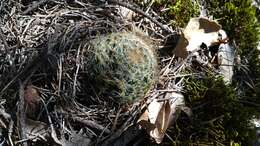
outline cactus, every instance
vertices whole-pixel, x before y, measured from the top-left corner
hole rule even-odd
[[[126,101],[131,102],[138,98],[143,97],[145,93],[156,79],[157,69],[157,58],[154,46],[149,39],[140,33],[128,32],[119,32],[115,33],[112,33],[106,36],[101,36],[89,42],[89,48],[88,48],[84,66],[87,72],[89,77],[97,84],[98,83],[97,87],[101,93],[108,93],[112,95],[121,97],[122,101]]]

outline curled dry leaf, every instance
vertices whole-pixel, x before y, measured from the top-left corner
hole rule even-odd
[[[189,52],[191,52],[199,48],[202,44],[206,44],[207,48],[212,47],[217,47],[217,52],[216,56],[211,56],[212,58],[209,57],[208,59],[212,59],[212,63],[220,69],[220,72],[223,76],[225,81],[227,82],[231,82],[233,74],[234,54],[234,49],[227,43],[228,39],[227,35],[225,31],[221,29],[221,26],[216,22],[208,19],[206,18],[200,17],[198,18],[193,18],[191,19],[181,35],[179,39],[176,47],[174,50],[175,55],[179,57],[186,58]]]
[[[138,121],[138,122],[149,134],[157,143],[161,143],[168,127],[173,122],[176,117],[177,119],[178,111],[185,105],[184,102],[184,98],[182,94],[173,92],[171,93],[165,93],[165,94],[164,98],[168,100],[166,100],[160,101],[156,99],[155,99],[148,105],[147,109],[141,116]]]
[[[177,45],[174,50],[174,54],[179,57],[186,58],[188,54],[188,52],[195,50],[200,47],[202,43],[206,44],[208,46],[207,47],[225,42],[229,39],[228,38],[224,30],[222,30],[220,25],[216,22],[208,19],[206,18],[200,17],[198,18],[193,18],[191,19],[181,35],[177,44]]]

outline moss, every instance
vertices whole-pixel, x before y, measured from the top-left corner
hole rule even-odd
[[[174,141],[180,145],[186,145],[191,144],[198,145],[202,144],[213,145],[230,145],[231,143],[235,143],[243,145],[250,145],[249,140],[255,137],[255,132],[251,125],[249,124],[252,117],[251,113],[252,109],[246,107],[241,103],[236,95],[235,87],[225,84],[222,77],[217,77],[212,74],[208,73],[205,75],[201,75],[198,77],[193,77],[186,79],[184,91],[186,105],[191,108],[193,114],[192,119],[188,118],[185,114],[181,114],[175,124],[170,129],[170,133],[171,137]]]
[[[170,22],[174,27],[185,27],[191,17],[197,17],[199,14],[199,5],[191,0],[179,0],[175,1],[163,0],[155,0],[154,3],[153,8],[164,20],[165,21],[168,23]],[[137,3],[143,3],[143,1],[137,0]],[[161,12],[162,8],[165,8],[165,11]],[[151,2],[153,0],[148,0],[147,3]]]
[[[106,36],[102,36],[95,39],[90,42],[90,48],[87,53],[86,59],[86,63],[85,67],[89,77],[93,79],[98,84],[98,88],[101,94],[108,93],[109,95],[122,97],[123,100],[132,101],[138,98],[143,97],[145,93],[149,88],[156,78],[157,70],[157,58],[155,53],[154,46],[147,38],[140,35],[129,32],[119,32],[117,33],[113,33]]]
[[[198,5],[190,0],[178,0],[172,5],[170,5],[168,6],[170,10],[169,15],[172,15],[173,19],[172,20],[174,26],[182,27],[186,26],[186,25],[190,19],[190,18],[195,17],[199,15],[199,9]]]
[[[164,18],[169,19],[173,26],[178,27],[185,27],[188,22],[189,22],[190,18],[195,17],[199,15],[199,8],[198,4],[195,3],[190,0],[182,0],[172,1],[156,0],[155,2],[155,6],[158,7],[163,6],[161,5],[166,5],[166,9],[169,9],[163,14]]]

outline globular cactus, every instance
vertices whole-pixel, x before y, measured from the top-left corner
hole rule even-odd
[[[87,75],[97,83],[100,92],[105,92],[118,97],[121,97],[122,101],[126,101],[131,102],[136,99],[144,96],[145,93],[153,83],[156,79],[157,71],[157,58],[155,48],[153,43],[149,39],[139,32],[140,33],[128,32],[117,32],[105,36],[101,36],[89,42],[89,48],[87,49],[84,66],[87,72]]]

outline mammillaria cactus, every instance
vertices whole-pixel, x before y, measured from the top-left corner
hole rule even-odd
[[[138,98],[143,97],[145,93],[156,79],[157,69],[157,57],[155,52],[155,48],[152,42],[146,37],[142,33],[130,32],[116,32],[105,36],[101,36],[89,42],[89,47],[86,54],[85,64],[84,66],[87,72],[89,77],[95,81],[101,87],[98,87],[101,93],[108,93],[122,98],[122,101],[132,101]]]

